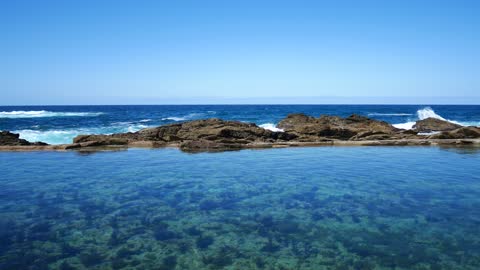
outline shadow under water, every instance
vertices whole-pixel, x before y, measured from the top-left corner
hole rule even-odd
[[[480,153],[463,155],[430,147],[358,147],[326,148],[297,148],[200,154],[190,155],[174,149],[136,150],[88,155],[69,153],[0,153],[0,269],[301,269],[480,269]]]

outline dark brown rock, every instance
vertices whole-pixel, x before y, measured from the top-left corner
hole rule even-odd
[[[421,120],[417,121],[413,128],[416,131],[425,133],[437,131],[448,131],[460,128],[463,126],[453,123],[444,120],[433,118],[428,118]]]
[[[0,151],[50,150],[76,150],[81,151],[126,149],[128,147],[158,147],[173,146],[189,152],[235,150],[249,148],[285,147],[296,146],[333,145],[389,145],[472,144],[480,144],[480,128],[472,127],[458,127],[454,124],[436,119],[428,119],[417,122],[417,128],[425,132],[433,129],[456,128],[429,137],[417,135],[418,130],[404,130],[398,129],[385,122],[375,120],[355,114],[345,118],[334,116],[323,116],[316,118],[302,114],[290,114],[277,125],[286,132],[275,132],[259,127],[252,123],[245,123],[237,121],[226,121],[218,119],[212,119],[198,120],[144,129],[140,131],[107,135],[80,135],[75,138],[72,144],[64,145],[43,146],[39,143],[33,143],[20,139],[18,135],[6,131],[0,133]]]
[[[74,138],[73,143],[76,144],[89,143],[88,146],[96,146],[117,145],[127,145],[129,141],[128,138],[124,138],[120,135],[122,134],[116,134],[114,135],[80,135]]]
[[[281,121],[279,122],[278,127],[286,131],[297,135],[303,139],[307,138],[313,140],[318,137],[331,138],[343,140],[358,140],[371,135],[380,135],[385,136],[389,134],[393,134],[399,130],[386,122],[374,120],[366,117],[354,114],[346,118],[342,118],[337,116],[328,116],[324,115],[318,118],[307,116],[303,114],[291,114]]]
[[[436,134],[429,136],[429,139],[475,139],[480,138],[480,128],[471,126],[472,127],[463,127],[450,131],[445,131],[438,134]]]
[[[140,142],[157,142],[157,145],[172,144],[179,144],[182,149],[199,149],[203,147],[206,149],[222,149],[241,148],[243,145],[256,142],[263,142],[270,143],[278,141],[287,141],[296,138],[296,135],[282,132],[275,132],[261,128],[251,123],[245,123],[237,121],[226,121],[218,119],[206,119],[162,126],[144,129],[134,133],[124,133],[108,135],[80,135],[75,138],[73,142],[77,144],[89,142],[100,146],[111,145],[132,145]]]
[[[179,147],[182,151],[190,152],[209,151],[216,152],[214,151],[219,151],[238,150],[242,148],[241,144],[228,143],[224,143],[199,139],[201,140],[188,141],[181,143]]]
[[[1,131],[0,134],[0,145],[5,146],[16,146],[25,145],[23,146],[31,145],[35,145],[39,146],[46,145],[48,144],[41,142],[30,142],[24,139],[20,139],[18,134],[12,133],[8,131]]]

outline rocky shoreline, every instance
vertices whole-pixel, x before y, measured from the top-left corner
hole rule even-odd
[[[167,147],[176,147],[186,152],[222,151],[246,149],[306,146],[320,146],[375,145],[382,146],[393,145],[444,145],[463,146],[467,145],[480,146],[480,127],[465,127],[450,122],[432,118],[417,121],[412,130],[399,129],[386,122],[372,119],[355,114],[345,118],[324,115],[317,118],[301,114],[290,114],[276,126],[284,131],[280,132],[271,131],[260,127],[252,123],[245,123],[237,121],[228,121],[214,118],[202,120],[197,120],[144,129],[137,132],[122,133],[107,135],[78,135],[71,144],[51,145],[40,142],[29,142],[19,138],[19,135],[6,131],[0,132],[0,151],[60,151],[73,150],[84,151],[115,150],[133,147],[146,147],[150,148]]]

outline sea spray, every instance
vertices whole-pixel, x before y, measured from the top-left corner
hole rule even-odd
[[[264,123],[266,124],[262,124],[258,126],[268,130],[276,132],[282,132],[285,130],[276,127],[276,125],[272,123]]]
[[[426,108],[420,109],[416,112],[418,120],[423,120],[429,118],[433,118],[465,126],[474,125],[478,125],[478,122],[460,122],[452,120],[446,119],[443,117],[437,114],[433,109],[429,107],[424,107]],[[394,127],[402,129],[413,129],[414,124],[415,125],[416,121],[408,121],[408,122],[396,124],[393,124]]]

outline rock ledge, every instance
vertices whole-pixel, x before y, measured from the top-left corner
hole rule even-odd
[[[75,138],[72,144],[58,145],[49,145],[40,142],[32,143],[22,139],[16,134],[6,131],[0,132],[0,151],[72,150],[87,151],[124,149],[130,147],[177,147],[184,151],[191,152],[236,150],[250,148],[260,148],[331,145],[480,145],[480,127],[464,127],[445,121],[431,118],[423,120],[417,122],[413,130],[404,130],[396,128],[386,122],[372,119],[355,114],[345,118],[325,115],[316,118],[302,114],[290,114],[284,119],[280,121],[278,125],[285,132],[275,132],[259,127],[252,123],[245,123],[237,121],[228,121],[215,118],[178,123],[145,129],[132,133],[121,133],[109,135],[80,135]],[[418,132],[440,131],[440,133],[429,135],[419,135]]]

